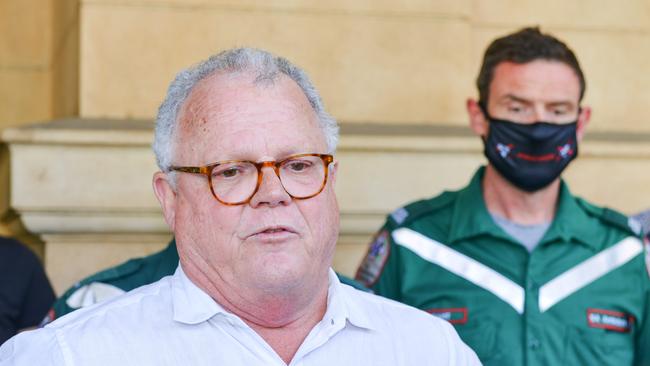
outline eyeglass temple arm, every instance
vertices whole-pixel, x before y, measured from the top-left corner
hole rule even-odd
[[[208,167],[172,167],[171,166],[170,171],[177,171],[189,173],[202,174],[207,174],[209,170]]]

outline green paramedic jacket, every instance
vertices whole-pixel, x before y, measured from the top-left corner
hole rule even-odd
[[[173,238],[164,250],[145,257],[132,259],[120,265],[101,271],[78,282],[57,299],[41,324],[43,326],[64,315],[85,306],[91,305],[111,298],[141,286],[149,284],[174,273],[179,263],[175,240]],[[337,273],[341,282],[361,290],[368,291],[365,287],[353,280]]]
[[[643,244],[630,228],[626,217],[608,209],[596,207],[572,195],[563,181],[561,185],[556,217],[538,246],[531,254],[493,222],[482,199],[481,184],[484,168],[480,168],[467,188],[454,192],[446,192],[434,198],[413,203],[392,213],[373,241],[355,278],[379,294],[416,307],[443,318],[453,324],[463,340],[474,349],[484,365],[650,365],[650,284]]]

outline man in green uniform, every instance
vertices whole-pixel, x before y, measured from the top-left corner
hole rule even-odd
[[[475,350],[484,365],[650,365],[650,281],[645,266],[643,244],[624,216],[609,209],[597,207],[573,195],[559,175],[577,153],[591,110],[580,104],[585,88],[584,78],[576,57],[564,43],[534,28],[527,28],[494,41],[486,51],[477,82],[479,99],[466,101],[471,128],[483,140],[488,164],[477,171],[468,186],[460,190],[410,204],[393,212],[375,238],[357,273],[357,279],[378,293],[425,310],[454,324],[462,339]]]
[[[101,271],[83,279],[64,292],[55,302],[39,326],[43,326],[64,315],[81,308],[107,300],[141,286],[155,282],[165,276],[172,275],[178,266],[179,259],[174,238],[172,239],[166,248],[149,256],[131,259],[124,263]],[[358,289],[368,291],[363,285],[347,277],[337,273],[339,280],[343,283],[354,287]]]

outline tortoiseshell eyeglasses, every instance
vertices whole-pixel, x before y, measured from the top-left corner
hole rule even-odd
[[[186,167],[172,166],[169,170],[189,173],[205,175],[213,196],[220,202],[226,205],[240,205],[248,203],[259,189],[261,185],[263,177],[262,169],[266,167],[272,167],[286,192],[294,199],[307,199],[318,195],[324,188],[327,182],[329,164],[333,162],[333,155],[310,153],[293,155],[279,162],[271,161],[258,162],[239,160],[233,160],[223,161],[200,167]]]

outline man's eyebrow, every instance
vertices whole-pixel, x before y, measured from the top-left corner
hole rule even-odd
[[[552,101],[547,103],[548,106],[553,107],[573,107],[574,105],[575,104],[571,101],[565,100],[561,100],[557,101]]]
[[[529,104],[532,102],[531,101],[522,97],[512,94],[506,94],[499,99],[507,101],[513,101],[518,102],[524,104]]]
[[[529,104],[533,102],[525,98],[512,94],[507,94],[499,98],[503,100],[518,102],[524,104]],[[546,101],[545,104],[549,106],[572,106],[575,104],[570,100],[562,99],[560,100]]]

